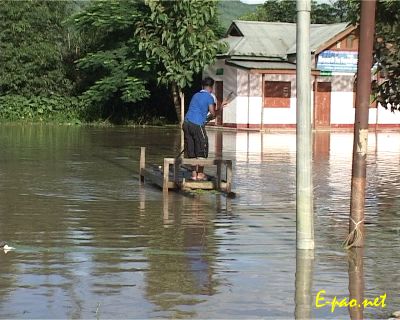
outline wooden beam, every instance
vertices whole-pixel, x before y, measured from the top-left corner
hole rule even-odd
[[[196,189],[211,190],[215,190],[217,185],[216,181],[199,181],[187,180],[183,179],[181,186],[182,189]],[[221,185],[220,183],[221,189],[218,191],[225,191],[226,189],[226,183],[225,181],[221,181]]]
[[[225,165],[230,161],[231,163],[231,160],[212,159],[208,159],[184,158],[180,159],[172,158],[164,158],[164,161],[166,161],[170,164],[174,164],[179,160],[181,164],[186,165],[194,165],[192,166],[198,165],[203,166],[212,165],[216,165],[220,162]]]
[[[164,182],[163,175],[160,173],[162,172],[157,172],[151,169],[144,169],[143,172],[144,178],[154,184],[161,188],[164,188]],[[168,181],[168,182],[166,185],[168,189],[172,189],[176,188],[176,184],[172,181]]]
[[[196,189],[211,190],[215,189],[215,183],[212,181],[200,181],[184,180],[182,183],[182,188],[185,189]]]
[[[218,161],[217,166],[217,171],[216,184],[216,188],[217,190],[221,190],[221,174],[222,174],[221,170],[222,168],[221,169],[222,164],[221,161]]]

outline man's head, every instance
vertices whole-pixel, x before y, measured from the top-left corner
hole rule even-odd
[[[203,89],[208,91],[211,92],[213,91],[214,81],[211,77],[207,77],[202,80],[202,87]]]

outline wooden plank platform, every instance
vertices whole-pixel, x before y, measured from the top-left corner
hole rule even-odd
[[[163,188],[163,176],[161,171],[156,171],[152,169],[146,168],[144,168],[142,173],[144,178],[149,181],[158,186],[161,188]],[[176,184],[172,181],[169,181],[168,184],[168,189],[173,189],[177,188]]]
[[[166,192],[171,189],[196,190],[196,189],[207,190],[216,190],[230,194],[234,194],[231,192],[232,182],[232,160],[216,159],[198,159],[176,158],[164,158],[163,166],[158,166],[154,165],[150,167],[146,167],[145,160],[145,147],[141,147],[140,168],[140,180],[142,183],[147,180],[161,188]],[[215,177],[208,175],[209,180],[205,181],[199,181],[191,180],[191,166],[198,166],[216,166],[217,175]],[[226,180],[222,180],[222,166],[224,166],[226,170],[225,172]]]
[[[189,189],[196,190],[194,189],[213,190],[217,190],[217,184],[214,177],[214,180],[206,181],[200,181],[186,180],[182,181],[181,188],[184,189]],[[222,191],[226,189],[226,183],[227,182],[223,181],[221,183],[221,187]]]

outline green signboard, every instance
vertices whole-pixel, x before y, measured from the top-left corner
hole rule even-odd
[[[332,76],[332,71],[320,71],[320,76]]]

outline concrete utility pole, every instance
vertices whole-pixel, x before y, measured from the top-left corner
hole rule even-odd
[[[361,0],[360,38],[358,56],[357,82],[356,93],[356,101],[354,131],[353,154],[351,192],[351,202],[349,228],[349,235],[345,242],[346,248],[355,247],[364,247],[364,217],[365,197],[366,175],[366,162],[368,142],[368,125],[371,85],[371,73],[373,54],[373,48],[375,25],[375,16],[376,0]]]
[[[312,141],[311,118],[311,61],[310,38],[310,22],[311,0],[297,0],[297,34],[296,45],[297,49],[296,66],[297,113],[296,152],[296,215],[297,249],[314,249],[313,201],[312,164]]]
[[[311,319],[312,317],[313,302],[312,285],[313,274],[314,264],[314,250],[296,250],[296,263],[295,286],[295,319],[298,320]]]

